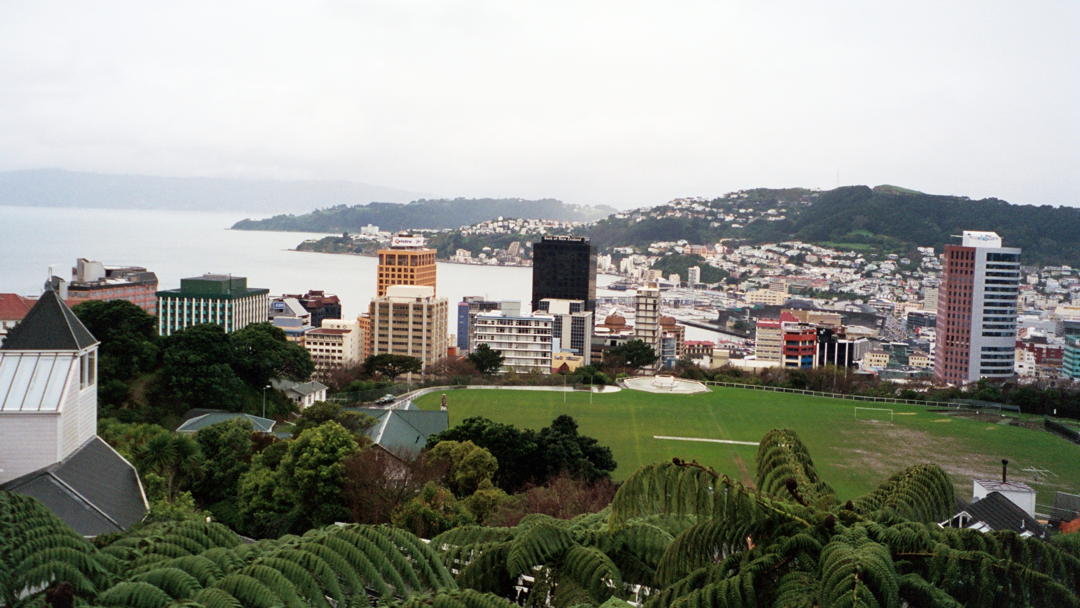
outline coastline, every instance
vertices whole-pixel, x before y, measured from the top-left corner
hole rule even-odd
[[[436,258],[437,263],[467,266],[527,268],[531,268],[533,264],[491,264],[462,262],[448,259]],[[294,248],[290,248],[286,251],[308,253],[315,253],[329,255],[348,255],[353,256],[374,258],[378,255],[372,254],[345,252],[334,252],[307,250],[302,250]]]

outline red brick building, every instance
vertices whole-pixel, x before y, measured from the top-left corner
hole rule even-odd
[[[106,266],[100,262],[79,258],[76,266],[72,268],[72,277],[70,281],[54,276],[51,280],[53,287],[70,308],[87,301],[128,300],[152,315],[157,315],[157,298],[158,280],[155,273],[147,271],[145,267],[125,266]]]

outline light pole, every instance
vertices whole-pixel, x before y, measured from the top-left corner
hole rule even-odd
[[[265,385],[262,391],[262,417],[266,419],[266,390],[272,387],[270,385]]]

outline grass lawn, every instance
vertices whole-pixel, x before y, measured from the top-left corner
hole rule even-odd
[[[451,426],[473,415],[523,427],[540,428],[562,413],[575,417],[582,432],[611,447],[619,465],[614,477],[622,480],[640,466],[677,457],[695,460],[748,483],[754,476],[756,447],[750,446],[654,439],[654,435],[661,435],[757,442],[771,428],[795,429],[809,449],[821,474],[844,500],[867,492],[902,467],[922,462],[938,463],[953,477],[959,497],[970,499],[972,477],[999,478],[1002,458],[1009,458],[1010,478],[1026,481],[1039,491],[1039,504],[1052,504],[1054,490],[1080,492],[1080,447],[1048,432],[942,414],[916,406],[888,405],[895,413],[893,423],[854,419],[854,408],[875,405],[825,398],[732,388],[715,388],[712,392],[693,395],[664,395],[625,390],[605,395],[582,393],[566,393],[554,392],[507,390],[456,390],[447,392]],[[425,409],[439,408],[439,393],[418,398],[417,405]],[[1050,474],[1039,477],[1023,468],[1044,468]]]

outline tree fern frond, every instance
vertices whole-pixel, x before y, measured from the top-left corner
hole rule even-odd
[[[507,557],[506,568],[509,574],[515,577],[528,571],[534,566],[545,564],[560,556],[565,551],[575,544],[571,535],[565,527],[553,525],[545,521],[536,523],[527,528],[525,532],[511,540]]]
[[[163,590],[174,599],[191,599],[203,586],[196,578],[181,569],[173,567],[161,567],[133,576],[129,580],[133,582],[145,582],[153,585]]]
[[[97,596],[97,602],[104,606],[139,608],[163,608],[173,600],[166,592],[154,585],[147,582],[120,582]]]
[[[560,581],[568,577],[572,578],[579,586],[585,589],[596,603],[603,603],[622,587],[622,578],[621,573],[612,560],[604,553],[597,548],[574,545],[566,553],[559,571]]]

